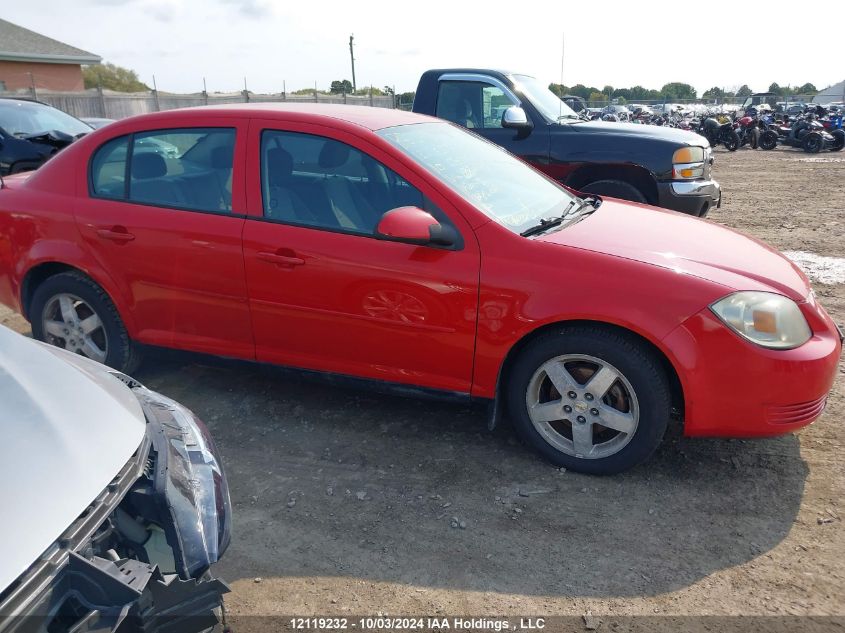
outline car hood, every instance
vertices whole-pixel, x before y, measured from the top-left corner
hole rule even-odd
[[[798,302],[806,299],[810,290],[809,281],[799,268],[776,250],[761,241],[708,221],[675,212],[604,197],[603,203],[596,211],[577,223],[560,230],[539,236],[537,240],[593,251],[637,261],[705,279],[734,290],[757,290],[778,292]]]
[[[696,133],[666,126],[645,125],[639,124],[593,121],[572,124],[572,129],[577,132],[587,132],[593,134],[600,134],[630,137],[641,140],[648,138],[694,146],[709,146],[709,142],[700,135]]]
[[[79,356],[35,342],[0,326],[0,424],[3,440],[0,444],[0,503],[5,519],[0,525],[0,593],[28,568],[70,525],[108,485],[130,458],[142,441],[146,427],[144,415],[136,398],[129,388],[99,365]]]

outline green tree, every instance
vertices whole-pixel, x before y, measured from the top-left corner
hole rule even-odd
[[[416,92],[412,91],[408,92],[400,93],[397,97],[397,103],[399,108],[404,109],[410,110],[414,100]]]
[[[706,91],[702,94],[702,98],[707,99],[721,99],[725,97],[725,91],[718,87],[712,87]]]
[[[603,93],[609,96],[613,95],[614,91],[613,87],[609,85],[605,85],[601,91]]]
[[[104,89],[122,92],[136,92],[149,91],[150,89],[147,85],[140,81],[135,71],[108,63],[96,65],[84,66],[82,70],[85,89],[100,87]]]
[[[351,81],[344,79],[342,80],[336,80],[331,82],[330,89],[330,94],[348,94],[353,92],[353,87]]]
[[[774,82],[769,86],[768,91],[769,92],[779,95],[783,95],[783,89],[776,83]]]
[[[661,94],[664,98],[672,100],[677,100],[696,99],[697,93],[694,87],[688,84],[679,82],[671,82],[663,86],[660,91]]]
[[[561,97],[569,93],[569,88],[563,84],[549,83],[549,90],[555,94],[556,96]]]
[[[620,99],[620,102],[624,101],[625,102],[631,101],[633,99],[632,94],[632,90],[627,88],[623,89],[615,89],[612,94],[612,97]]]
[[[599,102],[608,102],[608,95],[606,94],[595,91],[590,93],[590,94],[587,100],[592,103]]]
[[[818,93],[818,90],[813,83],[806,83],[795,90],[796,94],[809,95],[814,95]]]
[[[357,96],[369,96],[372,89],[372,95],[377,96],[384,96],[385,92],[378,88],[374,87],[364,87],[366,88],[359,89],[353,93]]]
[[[747,84],[744,84],[737,90],[736,95],[738,97],[746,97],[752,95],[752,91]]]
[[[575,95],[587,100],[592,92],[597,92],[596,88],[589,88],[581,84],[576,84],[570,88],[569,94]]]
[[[633,101],[641,100],[645,100],[649,98],[649,90],[639,85],[636,85],[630,89],[630,94],[629,99]]]

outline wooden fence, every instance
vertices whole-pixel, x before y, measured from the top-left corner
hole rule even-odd
[[[188,107],[232,103],[261,102],[277,102],[354,104],[390,108],[395,108],[393,96],[380,96],[376,95],[356,96],[340,94],[330,95],[317,92],[305,95],[279,94],[256,94],[245,92],[222,94],[218,93],[172,94],[153,91],[137,93],[122,93],[96,89],[91,89],[81,92],[60,92],[43,90],[16,92],[0,92],[0,96],[33,99],[46,103],[79,118],[99,118],[120,119],[139,114]]]

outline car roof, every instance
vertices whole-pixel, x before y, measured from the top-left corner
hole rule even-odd
[[[194,120],[198,115],[292,120],[317,123],[328,118],[365,128],[373,131],[393,126],[441,120],[423,115],[396,109],[356,105],[279,102],[263,102],[257,103],[228,104],[192,107],[147,114],[134,117],[135,122],[143,118],[151,122],[161,119],[165,119],[170,122],[177,122],[181,119]]]

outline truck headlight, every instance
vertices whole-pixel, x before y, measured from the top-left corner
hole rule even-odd
[[[791,349],[806,343],[812,335],[809,325],[795,302],[785,296],[773,293],[756,291],[742,291],[727,296],[710,306],[711,310],[729,327],[748,340],[761,346],[774,349]]]
[[[178,572],[185,577],[197,577],[222,556],[230,542],[231,518],[231,505],[227,481],[213,442],[205,426],[191,411],[169,398],[137,385],[133,391],[138,398],[149,421],[153,448],[157,455],[153,477],[156,494],[163,505],[162,512],[172,518],[172,526],[163,525],[168,542],[173,547]]]
[[[673,166],[672,175],[673,179],[687,180],[700,178],[704,178],[705,158],[705,152],[703,147],[684,147],[675,151],[673,155]]]

